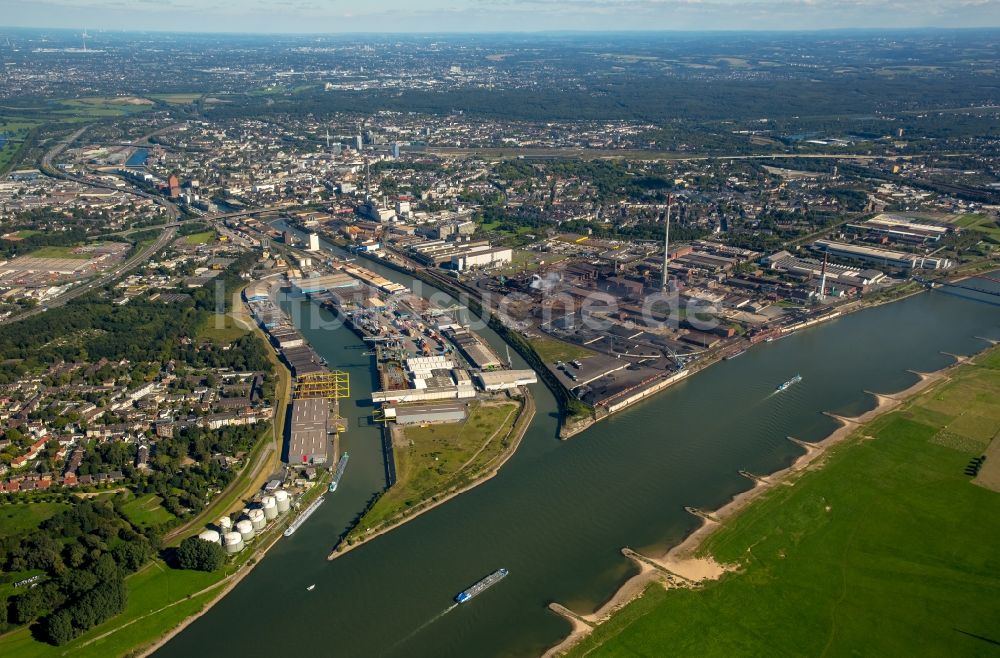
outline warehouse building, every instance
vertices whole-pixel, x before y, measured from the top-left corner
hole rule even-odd
[[[422,404],[387,407],[383,410],[387,420],[391,420],[400,425],[407,425],[433,423],[444,423],[461,422],[467,418],[467,408],[465,403],[459,402]]]
[[[380,403],[391,403],[418,402],[442,400],[458,400],[474,398],[477,393],[470,377],[466,371],[459,369],[452,370],[435,370],[421,378],[414,380],[412,388],[376,391],[372,395],[373,402]]]
[[[486,391],[500,391],[507,390],[530,384],[537,383],[537,376],[534,370],[527,369],[525,370],[511,370],[493,371],[477,373],[475,376],[482,389]]]
[[[329,438],[330,430],[330,401],[324,398],[305,398],[294,400],[292,407],[291,429],[287,457],[289,465],[309,466],[324,465],[332,462],[330,453],[332,444]]]
[[[291,284],[295,292],[302,294],[316,293],[330,290],[358,288],[359,282],[355,278],[343,272],[337,272],[332,274],[311,276],[307,277],[290,279]]]

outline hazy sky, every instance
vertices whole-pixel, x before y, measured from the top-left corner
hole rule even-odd
[[[1000,26],[1000,0],[412,0],[0,0],[0,24],[15,26],[186,31],[287,32],[341,32],[603,30],[821,29],[851,27],[874,28],[913,27],[971,27]]]

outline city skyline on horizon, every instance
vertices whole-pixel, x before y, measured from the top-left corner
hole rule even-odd
[[[620,32],[806,31],[1000,27],[1000,0],[956,0],[907,2],[867,0],[498,0],[428,0],[415,9],[403,0],[381,0],[360,8],[337,0],[245,0],[220,0],[208,9],[195,0],[135,0],[126,3],[113,0],[40,0],[29,3],[0,0],[7,28],[67,29],[71,30],[257,34],[444,33]]]

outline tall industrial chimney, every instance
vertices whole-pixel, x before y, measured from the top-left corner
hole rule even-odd
[[[827,275],[828,253],[825,253],[824,256],[823,266],[821,274],[821,279],[819,291],[819,297],[820,301],[824,301],[826,297],[826,283]]]
[[[669,234],[672,204],[672,195],[668,195],[667,204],[667,208],[665,220],[665,239],[662,281],[662,292],[667,292],[669,284],[669,275],[668,271],[669,261]]]

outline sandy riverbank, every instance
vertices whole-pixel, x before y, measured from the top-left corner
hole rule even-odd
[[[810,443],[790,438],[806,450],[791,466],[767,476],[756,476],[752,488],[735,496],[727,503],[714,512],[699,515],[703,521],[700,527],[660,556],[642,555],[624,548],[622,552],[639,567],[640,572],[625,582],[608,601],[592,614],[577,614],[556,603],[548,607],[572,623],[572,631],[565,639],[545,652],[542,658],[553,658],[563,655],[605,621],[616,611],[642,595],[650,584],[657,583],[667,587],[695,587],[707,580],[715,580],[736,567],[717,563],[710,557],[699,555],[705,540],[723,523],[734,516],[776,485],[793,485],[795,479],[804,473],[822,467],[827,451],[854,436],[859,427],[901,406],[918,394],[949,378],[953,369],[969,361],[969,357],[950,355],[956,359],[955,363],[930,373],[911,372],[919,377],[918,381],[908,388],[893,394],[869,393],[877,400],[874,408],[856,417],[846,417],[827,413],[841,425],[821,441]]]
[[[530,391],[525,387],[524,392],[524,405],[512,429],[513,440],[507,450],[501,456],[498,462],[488,470],[468,484],[444,496],[436,501],[428,503],[424,506],[412,511],[390,525],[363,537],[350,545],[335,548],[328,556],[327,560],[333,560],[397,528],[402,525],[495,477],[510,458],[514,455],[534,417],[536,410],[534,399]]]

